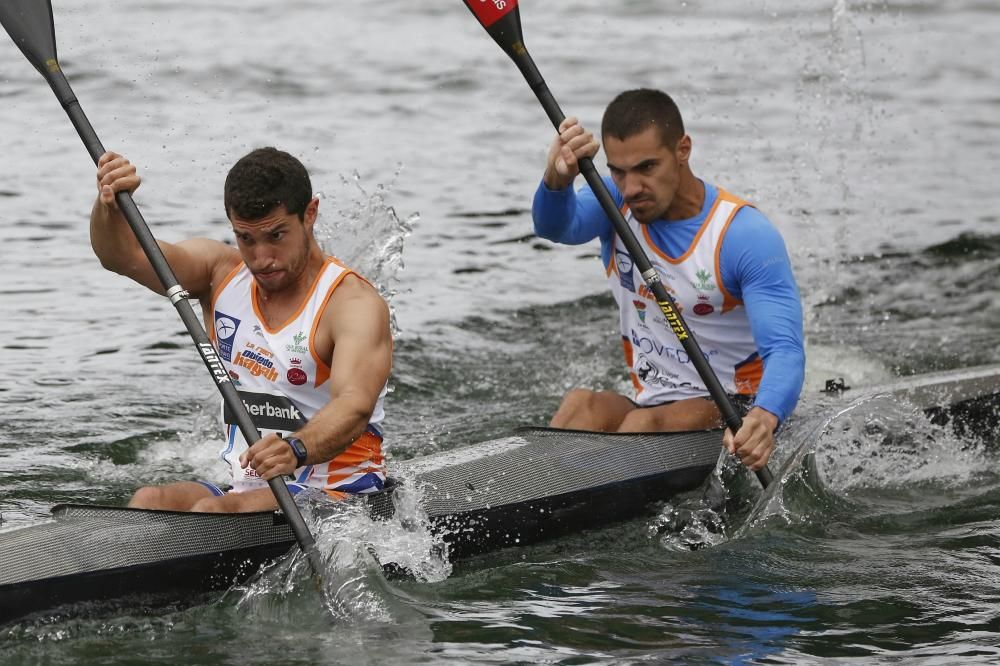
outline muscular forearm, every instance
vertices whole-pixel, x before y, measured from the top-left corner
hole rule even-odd
[[[350,444],[363,434],[368,425],[372,412],[370,407],[348,398],[339,398],[333,400],[324,407],[302,428],[294,434],[305,443],[307,451],[307,464],[317,464],[331,460],[348,448]]]
[[[104,268],[123,275],[133,276],[141,265],[148,264],[139,244],[124,217],[118,209],[105,205],[98,198],[93,205],[90,222],[90,237],[93,250]]]

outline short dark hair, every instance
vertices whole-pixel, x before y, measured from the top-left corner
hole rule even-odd
[[[303,221],[305,210],[312,198],[312,189],[309,175],[301,162],[290,154],[272,147],[264,147],[253,151],[238,160],[228,173],[224,189],[224,200],[227,218],[232,215],[247,220],[259,219],[271,213],[276,207],[283,205],[288,213],[297,215]]]
[[[668,94],[654,89],[640,88],[620,93],[608,106],[602,120],[602,139],[610,136],[620,140],[624,140],[655,126],[659,131],[661,142],[672,149],[685,133],[682,117],[676,104]]]

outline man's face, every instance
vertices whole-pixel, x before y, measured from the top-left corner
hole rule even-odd
[[[614,137],[604,137],[604,147],[611,176],[636,220],[644,224],[667,217],[667,212],[674,200],[680,184],[682,164],[686,164],[690,154],[691,140],[686,134],[675,147],[663,145],[658,128],[650,127],[642,132],[621,140]]]
[[[262,218],[251,220],[243,220],[233,215],[230,219],[238,249],[260,288],[270,293],[279,292],[294,285],[307,266],[318,205],[318,199],[313,199],[307,207],[303,221],[296,215],[288,213],[284,205],[280,205]]]

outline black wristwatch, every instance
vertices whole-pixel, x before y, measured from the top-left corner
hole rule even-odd
[[[306,464],[307,452],[304,442],[300,438],[290,436],[281,438],[289,444],[296,458],[297,467],[301,467]]]

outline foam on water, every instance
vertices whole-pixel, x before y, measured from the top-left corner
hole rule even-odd
[[[724,452],[710,478],[699,490],[664,505],[646,529],[667,550],[695,550],[746,537],[767,525],[807,524],[814,520],[825,521],[859,510],[858,491],[909,490],[923,486],[941,488],[965,486],[976,479],[991,462],[980,441],[962,441],[949,426],[934,425],[922,410],[892,395],[865,397],[823,419],[820,415],[793,424],[781,438],[780,447],[768,465],[776,471],[773,483],[761,493],[735,458]]]
[[[934,425],[920,409],[899,398],[888,395],[877,395],[859,400],[808,429],[800,427],[790,454],[781,466],[773,485],[762,494],[736,533],[739,538],[775,520],[786,525],[808,523],[813,520],[829,521],[859,511],[872,492],[879,494],[895,490],[911,491],[921,487],[941,489],[966,485],[990,466],[989,455],[979,441],[962,441],[949,426]]]
[[[313,535],[323,563],[323,569],[317,577],[299,548],[263,569],[250,580],[227,593],[242,613],[271,622],[298,621],[300,613],[309,618],[315,617],[316,603],[322,603],[334,623],[352,625],[380,624],[385,626],[412,624],[420,618],[415,610],[399,599],[382,568],[392,563],[420,581],[442,580],[451,573],[442,544],[429,531],[425,517],[419,515],[418,505],[404,493],[398,494],[397,513],[389,520],[372,520],[363,502],[348,501],[332,503],[320,493],[308,491],[297,495],[296,500]]]

